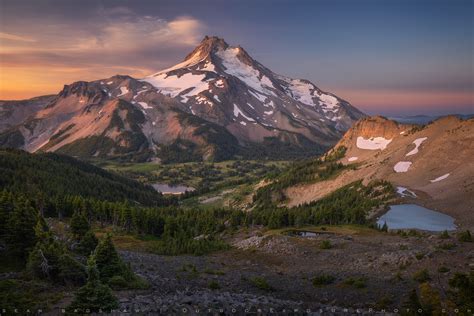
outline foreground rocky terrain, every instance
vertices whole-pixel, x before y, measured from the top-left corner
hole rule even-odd
[[[267,314],[272,308],[278,311],[295,309],[331,312],[334,308],[341,312],[344,307],[354,311],[358,308],[366,312],[371,308],[375,311],[401,309],[411,289],[418,285],[414,277],[421,270],[428,269],[431,284],[445,300],[448,287],[447,282],[455,271],[467,271],[474,266],[474,248],[472,243],[460,243],[453,237],[441,240],[438,235],[423,234],[407,237],[377,232],[366,228],[350,227],[338,227],[312,237],[295,237],[271,231],[263,235],[251,232],[233,237],[235,249],[202,257],[184,256],[171,257],[127,251],[120,252],[124,259],[132,264],[134,270],[150,282],[151,289],[141,292],[120,292],[121,308],[148,311],[159,309],[169,312],[180,312],[184,308],[190,311],[212,309],[216,311],[222,308],[229,312],[234,308],[239,311],[263,309]],[[313,278],[318,276],[329,276],[333,279],[329,284],[313,285]],[[322,240],[327,240],[332,244],[332,249],[320,249]],[[444,266],[448,271],[440,270]]]

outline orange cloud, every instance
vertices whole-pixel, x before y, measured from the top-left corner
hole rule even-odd
[[[59,92],[64,84],[80,80],[96,80],[118,74],[125,74],[137,77],[142,77],[170,65],[169,60],[175,60],[176,52],[193,48],[203,36],[206,27],[201,21],[189,16],[181,16],[169,21],[151,16],[139,16],[131,11],[122,9],[108,12],[109,16],[98,19],[82,28],[76,28],[72,26],[56,27],[41,25],[32,30],[34,38],[6,33],[0,33],[0,99],[19,99]]]

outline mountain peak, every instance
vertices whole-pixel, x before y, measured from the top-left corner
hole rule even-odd
[[[189,54],[185,57],[185,61],[193,59],[203,59],[214,51],[227,49],[229,46],[223,39],[216,36],[208,36],[206,35],[198,46]]]

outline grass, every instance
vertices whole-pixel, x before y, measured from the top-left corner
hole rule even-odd
[[[250,279],[249,278],[250,283],[257,288],[266,291],[272,291],[273,289],[264,278],[260,277],[254,277]]]
[[[341,235],[350,235],[371,236],[375,235],[380,234],[377,230],[366,226],[353,224],[348,224],[344,225],[328,225],[308,226],[304,226],[296,228],[287,227],[276,229],[271,229],[264,231],[264,235],[288,235],[289,232],[296,231],[303,231],[319,233],[331,233]]]
[[[250,168],[243,170],[236,169],[232,165],[238,160],[230,160],[212,163],[204,162],[196,162],[165,164],[165,165],[154,162],[134,163],[120,163],[112,161],[94,160],[91,162],[105,169],[119,173],[132,178],[147,182],[179,183],[195,187],[199,187],[203,179],[207,180],[213,185],[223,186],[226,182],[230,182],[247,177],[255,180],[264,176],[274,168],[283,169],[289,165],[289,161],[267,161],[247,160],[239,161],[245,166],[246,163]],[[208,173],[203,175],[203,170]]]

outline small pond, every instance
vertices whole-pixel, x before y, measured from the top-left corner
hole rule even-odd
[[[164,194],[182,194],[186,192],[187,191],[194,191],[195,189],[191,187],[189,187],[182,185],[172,185],[161,183],[154,183],[156,184],[152,184],[152,185],[155,190]]]
[[[386,222],[389,229],[416,229],[430,231],[456,230],[456,227],[454,223],[454,218],[442,213],[428,209],[418,205],[412,204],[402,204],[400,205],[392,205],[387,213],[380,217],[377,222],[378,225],[383,226]]]

